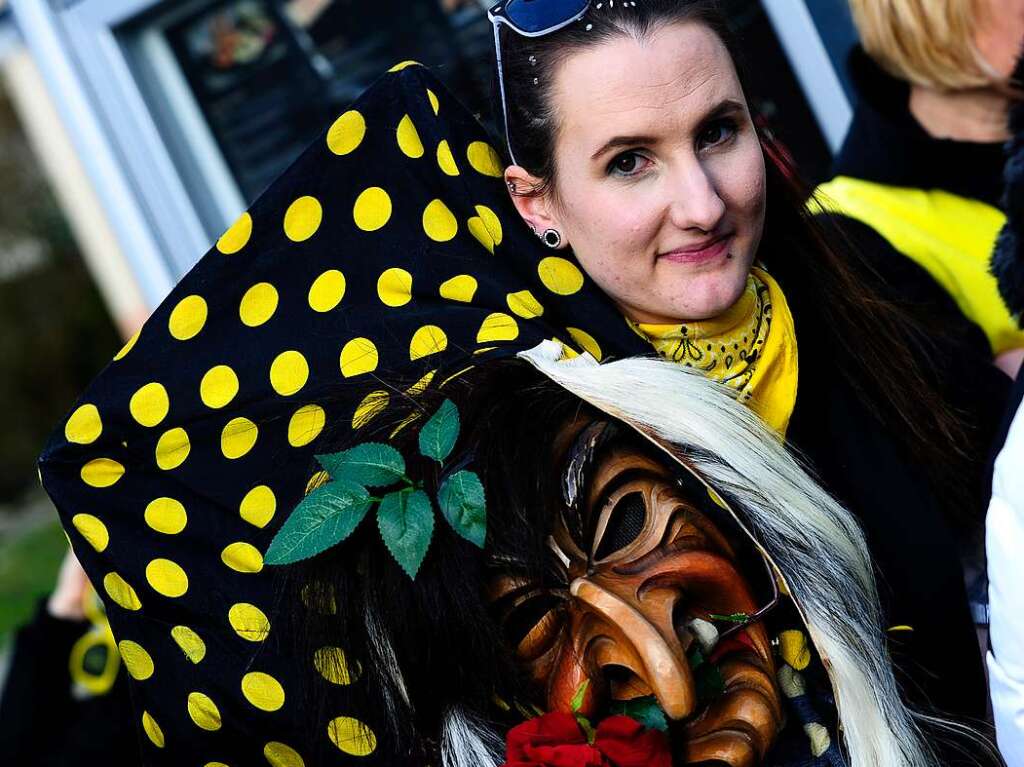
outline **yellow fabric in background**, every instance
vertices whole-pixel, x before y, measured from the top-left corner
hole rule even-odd
[[[762,268],[754,267],[751,271],[745,292],[727,312],[710,320],[680,324],[653,324],[629,322],[636,332],[650,342],[662,356],[701,371],[714,380],[724,383],[740,393],[740,399],[781,435],[785,435],[795,404],[798,379],[797,341],[794,322],[781,287]]]
[[[839,176],[817,188],[818,202],[824,210],[843,214],[873,228],[895,248],[925,269],[951,296],[964,314],[984,331],[995,355],[1024,345],[1024,333],[1011,316],[999,294],[996,281],[988,270],[997,235],[1005,223],[1005,215],[993,206],[942,191],[889,186],[844,176]]]

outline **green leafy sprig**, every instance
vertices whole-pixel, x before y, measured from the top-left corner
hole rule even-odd
[[[434,503],[421,482],[407,476],[405,459],[397,449],[384,443],[366,442],[337,453],[315,456],[331,480],[309,493],[295,508],[273,539],[264,557],[267,565],[286,565],[312,557],[340,543],[351,535],[375,505],[378,530],[387,549],[410,578],[415,578],[426,556],[434,531]],[[445,462],[454,448],[460,431],[460,419],[456,406],[447,398],[421,429],[419,435],[419,453],[441,465],[443,479],[435,499],[443,517],[456,533],[483,549],[486,535],[486,506],[483,484],[475,472],[460,468],[445,477]]]

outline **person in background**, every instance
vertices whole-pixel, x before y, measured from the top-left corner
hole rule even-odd
[[[1024,464],[1024,408],[1020,407],[1024,392],[1024,377],[1019,375],[998,443],[1004,445],[995,463],[992,498],[986,521],[986,535],[991,613],[990,647],[987,657],[992,705],[999,748],[1009,767],[1024,767],[1024,593],[1019,586],[1024,581],[1018,561],[1024,546],[1024,479],[1019,468]],[[1003,202],[1007,213],[1007,222],[998,239],[991,266],[1001,294],[1012,314],[1020,321],[1024,315],[1024,100],[1011,109],[1009,123],[1013,136],[1009,143],[1004,174],[1006,186]],[[1017,64],[1013,79],[1019,83],[1024,75],[1023,57]]]
[[[1024,359],[1024,333],[1011,318],[987,269],[995,238],[1005,219],[999,205],[1002,183],[1002,144],[1009,136],[1005,123],[1011,91],[1008,83],[1024,34],[1024,0],[849,0],[862,45],[851,53],[850,72],[858,97],[852,125],[834,164],[834,178],[817,189],[829,207],[850,219],[851,233],[899,298],[914,306],[921,317],[945,325],[951,332],[988,354],[1013,378]]]
[[[61,566],[54,592],[39,601],[34,617],[16,632],[9,660],[9,672],[0,694],[0,753],[4,764],[40,767],[91,767],[99,764],[117,767],[139,764],[140,755],[132,726],[133,718],[126,680],[120,670],[120,657],[99,602],[86,575],[70,548]]]

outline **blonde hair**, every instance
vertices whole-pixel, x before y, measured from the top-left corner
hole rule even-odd
[[[978,0],[849,0],[853,18],[865,50],[877,63],[891,74],[910,83],[943,90],[959,90],[992,85],[1002,80],[980,54],[974,43],[973,31],[981,20]]]

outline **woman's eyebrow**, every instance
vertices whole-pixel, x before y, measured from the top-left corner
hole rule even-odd
[[[611,149],[626,146],[635,146],[641,144],[652,145],[658,143],[659,138],[647,135],[620,135],[612,138],[607,141],[596,151],[591,156],[590,161],[596,160]],[[717,104],[697,123],[703,125],[713,120],[730,114],[741,113],[746,109],[742,102],[732,99],[725,99]]]

